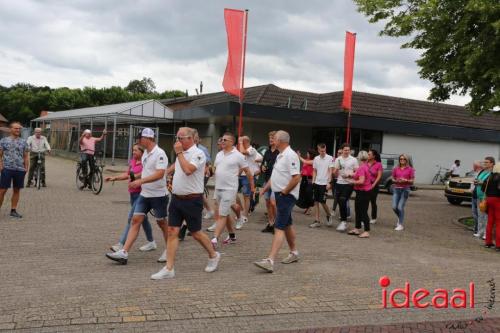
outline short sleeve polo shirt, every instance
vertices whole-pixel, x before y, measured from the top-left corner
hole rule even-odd
[[[196,170],[190,175],[186,175],[182,169],[178,157],[175,163],[175,171],[172,184],[172,193],[178,195],[200,194],[204,193],[204,182],[206,157],[202,150],[194,145],[187,150],[183,151],[184,158],[191,164],[195,166]]]
[[[300,162],[297,154],[288,146],[284,151],[277,156],[276,161],[274,165],[271,177],[271,188],[273,192],[280,192],[286,188],[294,175],[300,174]],[[297,199],[299,195],[300,184],[297,184],[290,193]]]
[[[154,174],[157,170],[164,169],[168,168],[168,159],[163,149],[159,148],[157,145],[149,152],[145,151],[142,157],[142,163],[143,167],[142,171],[141,178],[145,178]],[[166,188],[166,174],[161,178],[153,182],[147,183],[142,184],[141,191],[141,196],[149,198],[150,197],[161,197],[167,195]]]
[[[237,191],[238,187],[238,178],[239,170],[243,168],[249,167],[249,166],[243,154],[242,154],[234,147],[233,150],[229,152],[221,151],[217,154],[214,165],[216,169],[215,170],[215,189],[224,190],[232,190]]]

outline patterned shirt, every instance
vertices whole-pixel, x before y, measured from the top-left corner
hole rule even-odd
[[[24,154],[29,151],[28,145],[24,139],[20,138],[14,138],[9,136],[1,139],[0,142],[0,150],[3,154],[3,164],[4,168],[8,170],[25,171],[24,160]]]

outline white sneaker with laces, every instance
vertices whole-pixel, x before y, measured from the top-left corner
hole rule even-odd
[[[114,261],[116,261],[120,263],[121,264],[126,265],[128,260],[128,253],[124,250],[122,249],[116,252],[108,253],[107,252],[106,257]]]
[[[339,231],[345,231],[347,229],[347,225],[346,221],[341,221],[337,227],[336,230]]]
[[[404,229],[403,225],[399,224],[398,224],[396,228],[393,230],[399,231],[403,231]]]
[[[214,214],[214,212],[212,211],[207,211],[203,217],[205,219],[209,219],[213,218]]]
[[[333,226],[333,215],[331,215],[327,217],[326,226],[331,227]]]
[[[214,258],[209,258],[208,261],[207,265],[205,269],[205,272],[210,273],[215,271],[216,269],[217,271],[218,266],[221,256],[219,252],[216,252],[216,257]]]
[[[371,219],[370,222],[370,224],[376,224],[377,220],[375,219]]]
[[[115,252],[119,251],[119,250],[123,249],[123,244],[119,243],[116,244],[112,246],[111,245],[111,250]]]
[[[140,247],[139,250],[145,252],[155,250],[157,247],[156,242],[153,240],[152,242],[148,242],[148,243]]]
[[[167,252],[165,249],[162,254],[158,259],[157,262],[162,263],[168,262],[167,261]]]
[[[479,233],[475,233],[474,235],[473,233],[473,236],[479,238],[480,236],[480,234]]]
[[[235,228],[238,230],[240,230],[243,226],[244,224],[248,222],[248,218],[242,215],[238,220],[237,220]]]
[[[211,232],[215,231],[216,227],[216,223],[213,223],[211,226],[206,229],[207,231]]]
[[[170,270],[169,270],[165,267],[163,267],[160,271],[152,275],[151,274],[151,279],[154,280],[159,280],[163,279],[174,278],[175,277],[175,273],[174,269]]]

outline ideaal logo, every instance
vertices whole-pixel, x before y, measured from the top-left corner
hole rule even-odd
[[[388,308],[388,301],[393,308],[409,308],[411,303],[417,308],[426,308],[430,306],[439,309],[452,307],[457,309],[462,308],[474,308],[475,303],[474,294],[474,282],[469,283],[468,289],[461,289],[455,288],[451,293],[447,290],[441,288],[435,289],[432,294],[428,289],[422,288],[417,289],[412,292],[411,287],[409,282],[406,282],[404,288],[396,288],[388,293],[387,287],[389,287],[391,283],[390,277],[384,276],[379,279],[379,284],[382,288],[382,308]],[[399,303],[395,298],[401,294],[405,300]]]
[[[388,308],[388,296],[390,304],[394,308],[409,308],[411,302],[416,308],[425,308],[432,305],[436,309],[452,307],[455,308],[467,308],[467,303],[471,309],[475,307],[475,285],[470,281],[468,290],[464,289],[453,289],[450,299],[450,293],[445,289],[435,289],[433,294],[426,289],[420,288],[411,293],[411,287],[409,282],[406,282],[404,288],[398,288],[394,289],[388,294],[387,288],[391,282],[388,276],[384,276],[379,279],[379,283],[382,288],[382,308]],[[472,325],[481,323],[493,308],[495,304],[496,286],[493,278],[487,281],[489,288],[489,298],[480,315],[471,320],[448,322],[445,327],[450,330],[465,329]],[[397,303],[395,297],[401,294],[405,300],[401,303]]]

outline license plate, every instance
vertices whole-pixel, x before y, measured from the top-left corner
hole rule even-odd
[[[450,191],[454,193],[461,193],[461,194],[465,193],[465,190],[461,189],[457,189],[451,188]]]

